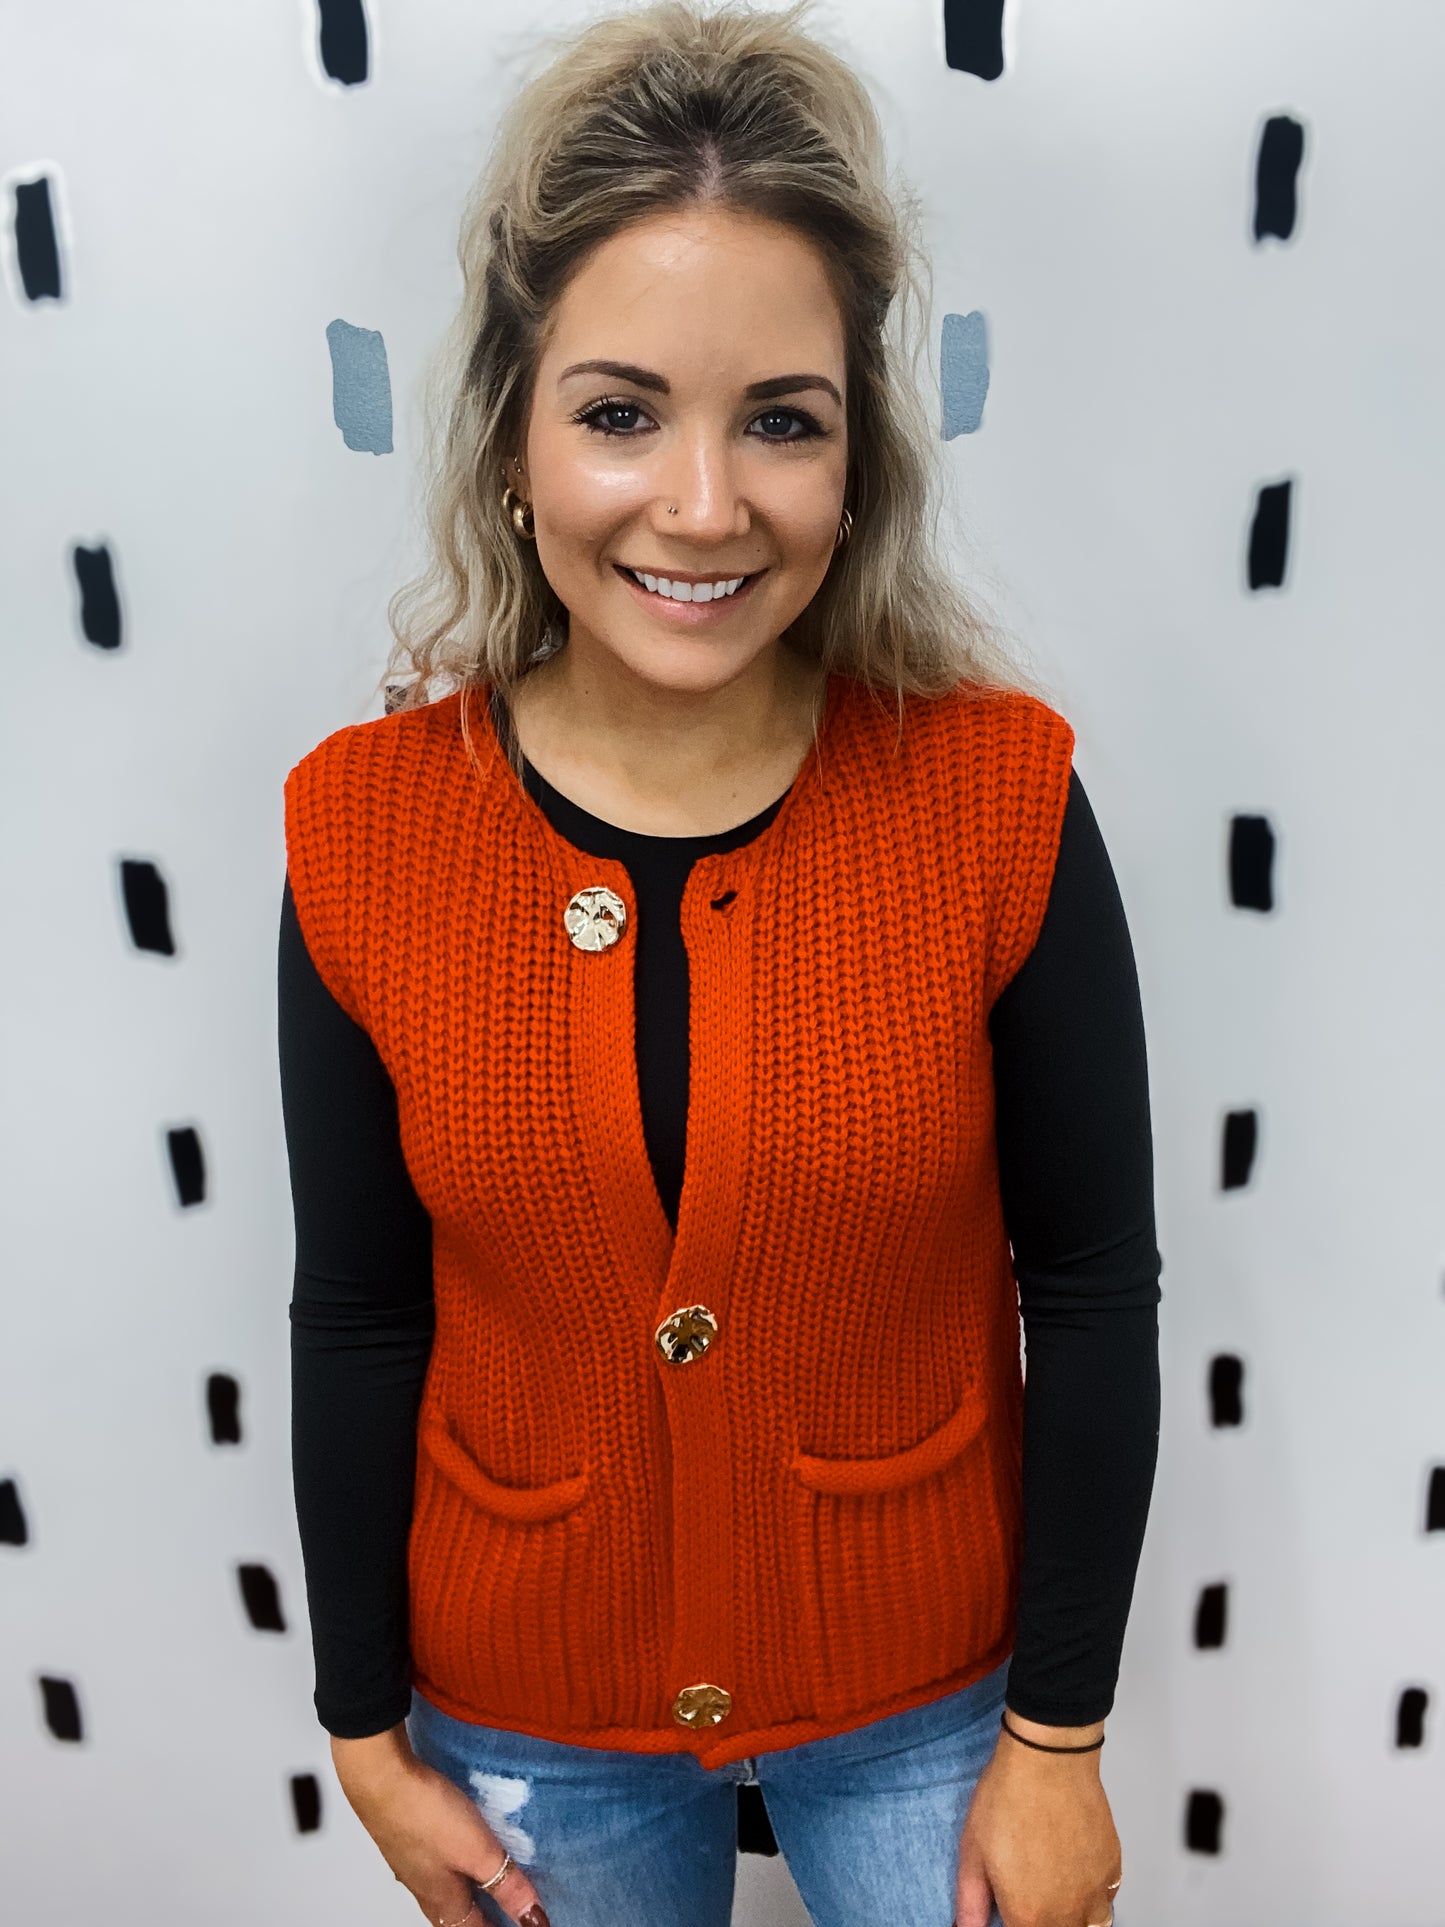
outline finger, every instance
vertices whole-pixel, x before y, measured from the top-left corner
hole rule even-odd
[[[982,1863],[965,1844],[961,1849],[956,1895],[955,1927],[988,1927],[993,1908],[992,1888]]]
[[[430,1866],[422,1881],[406,1883],[434,1927],[439,1920],[449,1927],[482,1927],[489,1917],[479,1903],[483,1895],[523,1927],[551,1927],[551,1922],[533,1884],[484,1820],[475,1804],[450,1781],[426,1768],[442,1802],[443,1820],[426,1841]]]
[[[461,1876],[445,1876],[440,1881],[428,1885],[424,1893],[411,1890],[423,1914],[434,1927],[473,1927],[478,1927],[479,1913],[473,1898],[471,1883]]]
[[[1094,1900],[1085,1916],[1085,1927],[1113,1927],[1114,1917],[1114,1897],[1120,1883],[1116,1882],[1113,1886],[1105,1889],[1102,1895]]]
[[[505,1863],[507,1871],[500,1881],[486,1888],[488,1895],[521,1927],[551,1927],[551,1923],[535,1887],[514,1859],[504,1863],[505,1848],[498,1845],[495,1850],[480,1856],[483,1864],[466,1868],[479,1886],[493,1878]],[[467,1927],[478,1927],[475,1918],[467,1923]]]

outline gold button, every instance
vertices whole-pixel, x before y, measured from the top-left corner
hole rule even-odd
[[[686,1363],[706,1352],[718,1330],[718,1323],[713,1313],[703,1304],[683,1307],[671,1315],[656,1329],[655,1342],[665,1358],[672,1363]]]
[[[716,1725],[730,1712],[732,1703],[731,1695],[721,1687],[705,1681],[684,1688],[676,1697],[673,1704],[673,1717],[679,1723],[694,1729]]]
[[[608,887],[598,885],[584,888],[575,893],[569,901],[564,912],[564,923],[570,939],[575,946],[585,951],[598,951],[615,943],[625,927],[627,915],[624,901]]]

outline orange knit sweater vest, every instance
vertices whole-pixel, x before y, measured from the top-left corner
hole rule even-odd
[[[1003,1662],[1012,1645],[1021,1532],[1021,1380],[1018,1300],[998,1191],[988,1010],[1036,941],[1053,875],[1074,741],[1067,721],[1031,696],[970,691],[906,700],[901,743],[894,700],[834,675],[818,740],[775,819],[749,844],[696,862],[680,913],[690,973],[690,1089],[685,1175],[675,1238],[654,1188],[642,1128],[634,1049],[635,897],[624,865],[583,855],[553,830],[501,754],[477,689],[464,718],[482,772],[465,753],[462,694],[335,731],[286,778],[286,849],[298,917],[322,981],[374,1041],[397,1090],[404,1157],[434,1226],[435,1339],[422,1401],[409,1565],[415,1685],[448,1714],[570,1743],[640,1752],[690,1751],[707,1767],[839,1732],[965,1686]],[[578,949],[563,922],[573,893],[601,883],[624,901],[628,920],[610,948]],[[690,1306],[712,1316],[680,1321],[705,1341],[678,1354],[659,1329]]]

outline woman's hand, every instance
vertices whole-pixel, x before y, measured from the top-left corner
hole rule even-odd
[[[987,1927],[995,1905],[1006,1927],[1103,1927],[1111,1921],[1113,1897],[1121,1877],[1120,1844],[1099,1773],[1099,1751],[1058,1755],[1027,1748],[1001,1730],[995,1751],[977,1783],[961,1837],[955,1927]],[[1085,1745],[1103,1734],[1103,1722],[1080,1728],[1048,1727],[1008,1712],[1009,1724],[1028,1738],[1059,1747]]]
[[[397,1878],[407,1887],[430,1922],[455,1927],[466,1918],[470,1927],[478,1927],[481,1912],[473,1910],[473,1883],[492,1877],[502,1863],[504,1850],[476,1807],[449,1779],[415,1758],[403,1722],[383,1733],[361,1739],[331,1738],[332,1757],[345,1795]],[[490,1895],[521,1927],[552,1927],[534,1887],[516,1863]]]

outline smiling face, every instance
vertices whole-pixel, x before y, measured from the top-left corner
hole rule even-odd
[[[507,480],[532,502],[540,567],[569,613],[569,649],[594,662],[601,650],[645,682],[691,693],[717,689],[755,665],[814,596],[832,560],[847,480],[844,325],[820,256],[810,243],[782,224],[710,207],[670,211],[623,230],[596,249],[570,281],[553,313],[532,396],[521,475],[508,466]]]

